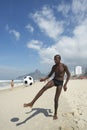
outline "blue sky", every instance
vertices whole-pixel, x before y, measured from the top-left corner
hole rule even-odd
[[[35,69],[39,69],[42,72],[46,73],[50,71],[51,67],[54,63],[53,58],[55,54],[60,54],[62,58],[62,61],[70,67],[74,67],[76,65],[87,65],[87,1],[85,0],[31,0],[0,0],[0,79],[11,79],[23,74],[35,71]]]

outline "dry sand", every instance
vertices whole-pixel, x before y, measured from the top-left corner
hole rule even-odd
[[[59,102],[58,118],[57,120],[53,120],[54,102],[54,96],[56,87],[54,87],[46,91],[38,100],[34,105],[32,109],[23,107],[23,104],[31,101],[32,99],[36,94],[43,86],[46,83],[42,82],[37,82],[35,83],[31,86],[27,87],[21,86],[12,90],[8,89],[9,90],[4,90],[0,91],[0,130],[87,130],[87,80],[70,80],[68,84],[68,88],[67,92],[62,91]]]

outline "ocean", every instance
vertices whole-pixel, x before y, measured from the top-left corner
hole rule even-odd
[[[0,90],[2,90],[11,88],[11,80],[0,80]],[[17,86],[23,85],[23,80],[14,80],[14,87],[19,87]]]

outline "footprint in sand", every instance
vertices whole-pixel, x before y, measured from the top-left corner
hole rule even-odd
[[[75,115],[75,113],[73,112],[67,112],[69,113],[65,113],[61,115],[65,117],[66,116],[67,117],[71,117]]]
[[[82,115],[82,110],[81,112],[80,108],[77,108],[78,114],[81,115]]]
[[[78,130],[76,128],[76,126],[75,129],[74,128],[74,127],[70,126],[65,126],[61,127],[61,126],[57,129],[60,130]]]

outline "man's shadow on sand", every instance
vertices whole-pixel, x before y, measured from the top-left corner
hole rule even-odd
[[[52,117],[52,113],[51,109],[38,108],[33,108],[31,111],[26,113],[27,114],[31,113],[31,112],[35,111],[35,112],[23,121],[19,123],[16,124],[16,126],[17,126],[21,125],[25,123],[32,118],[37,115],[41,113],[42,113],[47,117]]]

